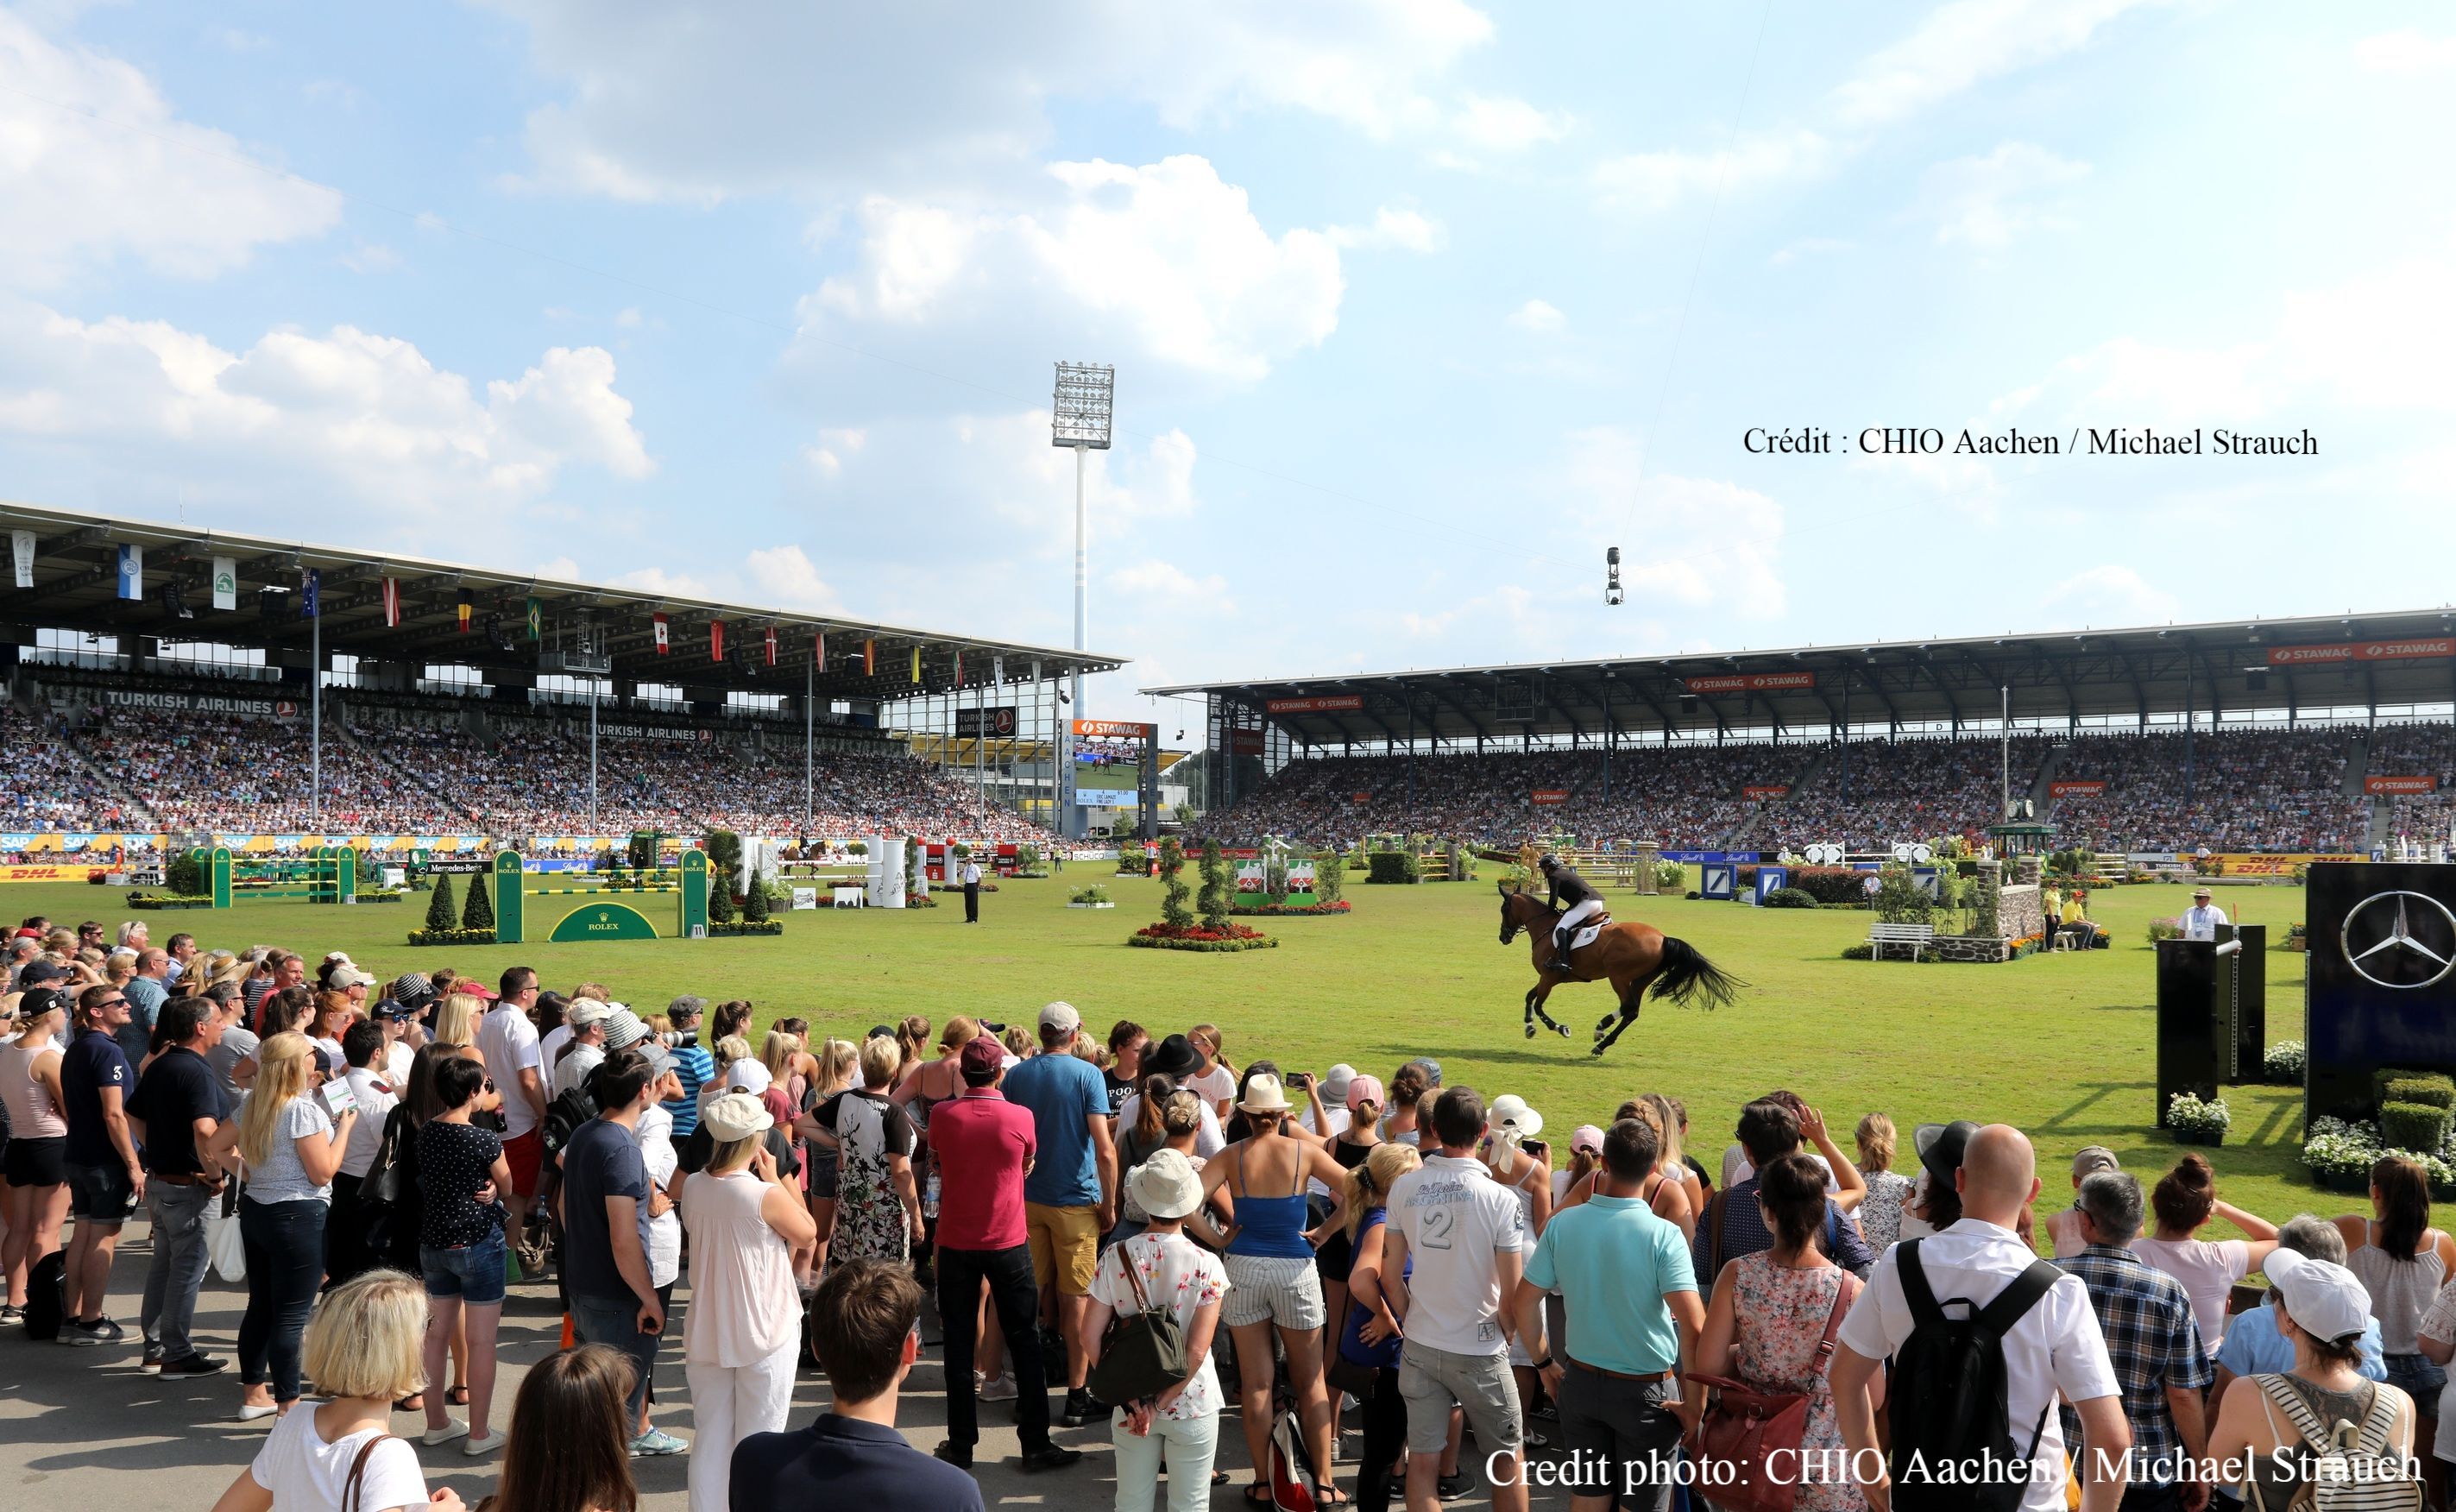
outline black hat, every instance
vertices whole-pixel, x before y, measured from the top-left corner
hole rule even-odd
[[[1144,1074],[1164,1074],[1174,1078],[1182,1078],[1198,1071],[1202,1059],[1184,1034],[1171,1034],[1144,1055],[1140,1066]]]
[[[55,962],[37,960],[27,965],[20,975],[20,987],[30,987],[46,983],[67,980],[71,974],[67,968]]]
[[[1914,1130],[1914,1142],[1923,1167],[1932,1178],[1949,1187],[1953,1185],[1955,1174],[1961,1167],[1969,1139],[1978,1132],[1979,1126],[1969,1120],[1956,1120],[1945,1125],[1921,1125]]]
[[[56,989],[46,987],[38,987],[25,991],[18,1001],[17,1011],[20,1017],[30,1020],[39,1017],[56,1008],[65,1011],[72,1011],[72,1002],[68,993]]]

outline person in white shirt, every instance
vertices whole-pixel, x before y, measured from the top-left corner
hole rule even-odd
[[[500,997],[479,1018],[474,1037],[488,1073],[501,1093],[503,1154],[513,1179],[514,1191],[500,1195],[506,1205],[505,1238],[532,1271],[543,1268],[543,1250],[527,1248],[522,1236],[537,1191],[543,1154],[542,1123],[548,1099],[541,1068],[538,1033],[529,1016],[539,992],[534,970],[515,966],[501,973]]]
[[[960,869],[959,876],[965,902],[965,923],[978,923],[978,908],[981,874],[976,859],[967,857]]]
[[[372,1269],[379,1261],[366,1243],[366,1218],[359,1205],[359,1192],[381,1147],[391,1114],[406,1084],[394,1082],[380,1061],[387,1031],[375,1020],[359,1020],[343,1032],[342,1047],[347,1069],[343,1075],[358,1112],[332,1185],[332,1200],[327,1218],[326,1271],[335,1285]]]
[[[548,1071],[549,1103],[568,1090],[584,1086],[587,1075],[606,1058],[605,1031],[613,1011],[605,1004],[585,998],[573,1000],[567,1011],[563,1027],[568,1048],[561,1051],[557,1059],[545,1060],[546,1052],[542,1040],[541,1056]]]
[[[2212,889],[2201,886],[2194,892],[2194,906],[2181,916],[2182,938],[2189,941],[2215,942],[2217,927],[2229,925],[2230,921],[2225,913],[2211,903]]]
[[[1494,1512],[1525,1512],[1529,1502],[1523,1463],[1522,1409],[1508,1359],[1510,1324],[1504,1302],[1517,1291],[1528,1244],[1521,1203],[1475,1155],[1488,1120],[1483,1099],[1470,1087],[1444,1090],[1434,1105],[1433,1128],[1440,1151],[1391,1184],[1382,1273],[1385,1297],[1405,1333],[1399,1376],[1407,1420],[1407,1512],[1437,1512],[1439,1469],[1454,1405],[1463,1408],[1482,1452]]]
[[[2033,1149],[2025,1134],[2007,1125],[1990,1125],[1972,1134],[1954,1179],[1964,1216],[1947,1228],[1913,1242],[1897,1243],[1881,1256],[1865,1291],[1844,1321],[1829,1376],[1851,1476],[1861,1484],[1872,1512],[1891,1512],[1892,1485],[1879,1455],[1867,1389],[1887,1359],[1911,1337],[1915,1325],[1901,1281],[1901,1259],[1913,1248],[1934,1297],[1983,1306],[2038,1260],[2012,1228],[2039,1192]],[[2022,1512],[2059,1512],[2065,1505],[2065,1445],[2055,1407],[2058,1392],[2075,1407],[2091,1451],[2077,1467],[2084,1483],[2080,1512],[2116,1512],[2126,1491],[2124,1469],[2132,1437],[2106,1346],[2085,1283],[2068,1272],[2014,1323],[2003,1338],[2008,1417],[2017,1441],[2036,1431],[2036,1474],[2023,1490]]]

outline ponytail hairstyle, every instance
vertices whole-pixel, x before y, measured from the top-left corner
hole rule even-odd
[[[2152,1195],[2152,1208],[2160,1226],[2186,1232],[2197,1229],[2208,1220],[2216,1198],[2214,1173],[2207,1159],[2196,1153],[2186,1153],[2157,1184]],[[2423,1222],[2426,1223],[2427,1203],[2425,1188],[2422,1203]],[[2417,1225],[2413,1236],[2418,1238],[2421,1226]]]
[[[1648,1093],[1639,1100],[1652,1112],[1659,1137],[1658,1169],[1675,1173],[1682,1172],[1685,1164],[1683,1135],[1685,1120],[1678,1104],[1672,1099],[1659,1093]]]
[[[1855,1140],[1860,1156],[1859,1167],[1865,1173],[1882,1173],[1890,1170],[1897,1150],[1897,1132],[1891,1118],[1883,1113],[1871,1113],[1860,1118],[1855,1131]]]
[[[813,1091],[819,1094],[829,1095],[850,1089],[857,1070],[859,1048],[849,1040],[830,1038],[826,1040],[817,1058],[819,1069]]]
[[[1164,1140],[1163,1106],[1177,1089],[1174,1079],[1163,1073],[1155,1073],[1143,1078],[1139,1088],[1140,1099],[1137,1105],[1137,1115],[1130,1134],[1140,1148],[1155,1149]]]
[[[1344,1182],[1345,1230],[1351,1244],[1360,1229],[1366,1209],[1383,1205],[1392,1184],[1401,1176],[1421,1167],[1421,1153],[1414,1147],[1392,1141],[1374,1145],[1364,1162],[1347,1172]]]

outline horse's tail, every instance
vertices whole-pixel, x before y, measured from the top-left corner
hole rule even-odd
[[[1746,985],[1716,967],[1686,941],[1666,935],[1662,945],[1662,968],[1652,986],[1651,995],[1687,1007],[1701,991],[1709,1009],[1730,1004],[1736,988]]]

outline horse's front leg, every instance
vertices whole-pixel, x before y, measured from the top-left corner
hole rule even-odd
[[[1571,1032],[1549,1015],[1545,1007],[1548,994],[1559,979],[1547,975],[1528,993],[1528,1011],[1532,1019],[1540,1020],[1543,1025],[1565,1038],[1569,1037]],[[1526,1027],[1526,1035],[1533,1038],[1535,1032],[1534,1025],[1531,1021]]]

